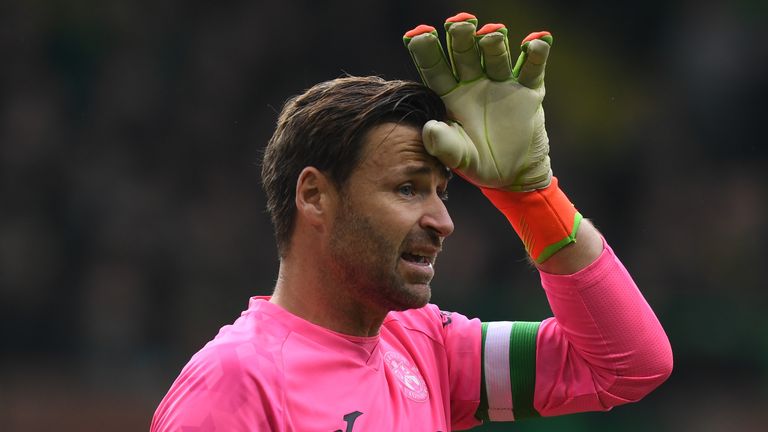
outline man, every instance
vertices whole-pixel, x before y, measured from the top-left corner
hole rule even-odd
[[[420,26],[406,34],[405,42],[428,88],[414,83],[351,76],[319,84],[287,102],[265,152],[262,174],[281,258],[278,278],[272,298],[252,298],[248,309],[191,359],[158,408],[152,422],[152,431],[220,430],[233,431],[441,431],[467,429],[487,421],[504,421],[609,408],[639,399],[663,382],[671,372],[672,356],[665,332],[622,265],[590,222],[583,220],[551,175],[542,107],[544,67],[553,37],[544,31],[526,37],[518,64],[512,65],[504,26],[490,24],[476,31],[476,17],[463,13],[447,20],[449,62],[444,56],[433,27]],[[455,229],[443,202],[451,170],[476,185],[510,220],[538,269],[555,317],[539,322],[481,322],[456,313],[445,313],[429,303],[434,264],[443,242]]]

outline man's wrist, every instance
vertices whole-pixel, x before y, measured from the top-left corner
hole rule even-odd
[[[524,244],[526,250],[533,260],[539,265],[563,248],[576,241],[576,235],[582,220],[582,216],[559,187],[557,178],[553,176],[550,185],[544,188],[526,192],[513,192],[481,187],[481,191],[507,218]]]

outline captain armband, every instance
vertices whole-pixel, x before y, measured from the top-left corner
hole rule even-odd
[[[536,340],[540,322],[511,322],[505,321],[482,323],[481,401],[475,416],[483,421],[511,421],[540,416],[533,406],[536,370]]]

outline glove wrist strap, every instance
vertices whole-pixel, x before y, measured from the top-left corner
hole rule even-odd
[[[492,203],[499,210],[504,214],[515,230],[522,241],[528,253],[536,263],[542,263],[558,251],[569,244],[576,242],[576,233],[582,219],[581,215],[559,187],[557,178],[553,176],[550,185],[545,188],[527,192],[513,192],[481,187],[481,191]]]

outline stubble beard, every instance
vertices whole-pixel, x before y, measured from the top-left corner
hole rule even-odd
[[[334,271],[337,277],[341,295],[353,295],[363,302],[382,309],[398,311],[423,307],[430,301],[431,289],[427,282],[426,288],[411,288],[398,272],[399,254],[400,248],[379,231],[369,218],[354,211],[349,203],[345,202],[334,223],[331,236],[330,249]]]

